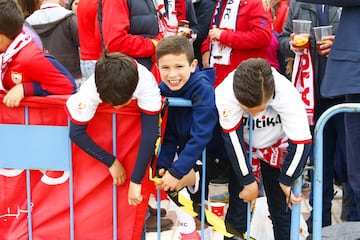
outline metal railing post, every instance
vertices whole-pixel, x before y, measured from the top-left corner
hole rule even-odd
[[[338,104],[327,109],[320,117],[315,125],[313,145],[314,143],[314,159],[313,190],[313,230],[312,237],[316,240],[321,239],[322,219],[322,202],[323,196],[322,192],[323,180],[323,133],[324,127],[327,121],[334,115],[343,112],[360,112],[360,103],[344,103],[342,104]]]

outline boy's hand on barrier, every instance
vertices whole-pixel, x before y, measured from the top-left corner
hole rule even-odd
[[[302,196],[301,193],[297,196],[296,197],[292,191],[292,187],[290,186],[285,185],[281,183],[279,183],[280,186],[286,197],[287,209],[285,210],[291,209],[292,204],[300,204],[302,200]]]
[[[141,194],[141,184],[134,183],[130,181],[129,189],[128,194],[128,201],[129,205],[136,205],[140,204],[143,198],[143,196]]]
[[[176,187],[180,180],[174,177],[167,171],[164,170],[166,169],[161,169],[159,172],[160,176],[162,176],[160,184],[159,183],[160,189],[162,189],[165,191],[172,191],[176,190]]]
[[[162,169],[159,169],[157,173],[157,177],[155,178],[154,179],[155,184],[157,189],[161,189],[162,182],[161,179],[165,173],[166,170],[164,168],[160,168]]]
[[[125,170],[120,162],[116,159],[112,165],[109,169],[109,171],[113,179],[113,184],[116,185],[120,185],[124,183],[126,179],[126,174]]]
[[[247,185],[246,186],[245,184],[243,189],[239,194],[239,198],[243,200],[244,202],[248,202],[254,200],[258,197],[259,193],[258,185],[255,180],[254,182],[251,183]]]
[[[24,97],[24,92],[23,85],[21,84],[17,84],[7,92],[7,93],[3,99],[3,103],[8,107],[15,107],[19,106],[21,101]]]

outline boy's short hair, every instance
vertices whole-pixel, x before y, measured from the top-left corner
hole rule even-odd
[[[22,11],[20,7],[15,0],[0,0],[0,34],[4,35],[8,38],[12,40],[21,32],[23,27],[24,21],[24,16]]]
[[[165,55],[172,54],[176,55],[185,54],[187,59],[188,59],[189,63],[192,63],[195,57],[194,56],[194,51],[192,43],[185,37],[183,36],[179,36],[175,35],[177,36],[171,36],[164,38],[160,40],[156,48],[156,58],[157,60],[161,58],[161,57]]]
[[[261,105],[272,97],[273,97],[275,89],[275,85],[271,67],[264,59],[258,58],[251,58],[240,63],[236,70],[234,74],[233,85],[234,93],[237,100],[243,105],[250,108],[256,107]]]
[[[138,75],[137,65],[135,61],[130,57],[124,54],[116,52],[111,53],[105,52],[99,59],[96,64],[95,69],[95,83],[101,100],[114,106],[122,105],[128,102],[132,97],[138,83],[139,76]]]

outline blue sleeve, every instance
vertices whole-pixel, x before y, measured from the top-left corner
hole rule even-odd
[[[190,129],[190,136],[181,152],[180,153],[177,161],[175,161],[169,171],[173,176],[179,179],[188,173],[194,166],[196,162],[200,157],[202,152],[210,141],[212,137],[214,128],[216,124],[218,119],[217,110],[215,104],[215,96],[213,86],[206,84],[204,88],[200,88],[192,94],[192,123]],[[199,79],[197,80],[201,81],[204,79]]]
[[[41,84],[37,82],[32,82],[34,90],[34,96],[45,96],[49,95],[49,92],[46,91],[42,89]]]
[[[289,146],[288,147],[288,152],[283,164],[279,178],[279,182],[283,183],[284,185],[291,186],[294,182],[302,173],[307,160],[310,154],[311,148],[312,143],[299,144],[293,143],[290,139],[288,142]]]
[[[247,153],[244,140],[243,133],[243,123],[236,130],[236,132],[232,132],[228,133],[223,131],[224,144],[230,160],[231,166],[241,186],[242,185],[247,185],[255,181],[255,177],[254,177]],[[241,151],[235,149],[233,141],[237,141],[241,147]],[[230,135],[230,134],[236,134],[237,138],[232,141]]]
[[[177,143],[173,129],[171,124],[168,125],[165,123],[166,128],[164,132],[164,137],[163,135],[162,143],[160,149],[160,153],[157,162],[156,169],[158,170],[161,168],[169,169],[171,166],[174,159],[177,148]]]
[[[159,123],[159,118],[158,114],[152,114],[152,115],[141,112],[140,116],[141,118],[141,123],[142,131],[139,149],[137,158],[134,169],[131,176],[131,180],[132,182],[140,184],[144,176],[150,160],[154,150],[156,140],[158,135],[159,128],[158,121]]]
[[[75,124],[75,123],[71,121],[70,124],[70,137],[72,141],[84,151],[88,153],[91,156],[95,158],[103,163],[108,167],[110,167],[113,163],[115,161],[116,157],[109,153],[94,142],[87,133],[86,130],[88,126],[87,124],[83,125]]]

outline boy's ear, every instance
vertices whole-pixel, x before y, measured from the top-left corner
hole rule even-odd
[[[7,46],[9,41],[7,37],[3,34],[0,33],[0,53],[3,53],[5,50]]]
[[[198,64],[198,60],[196,59],[194,59],[191,64],[190,66],[192,74],[194,71],[195,73],[196,68]]]

